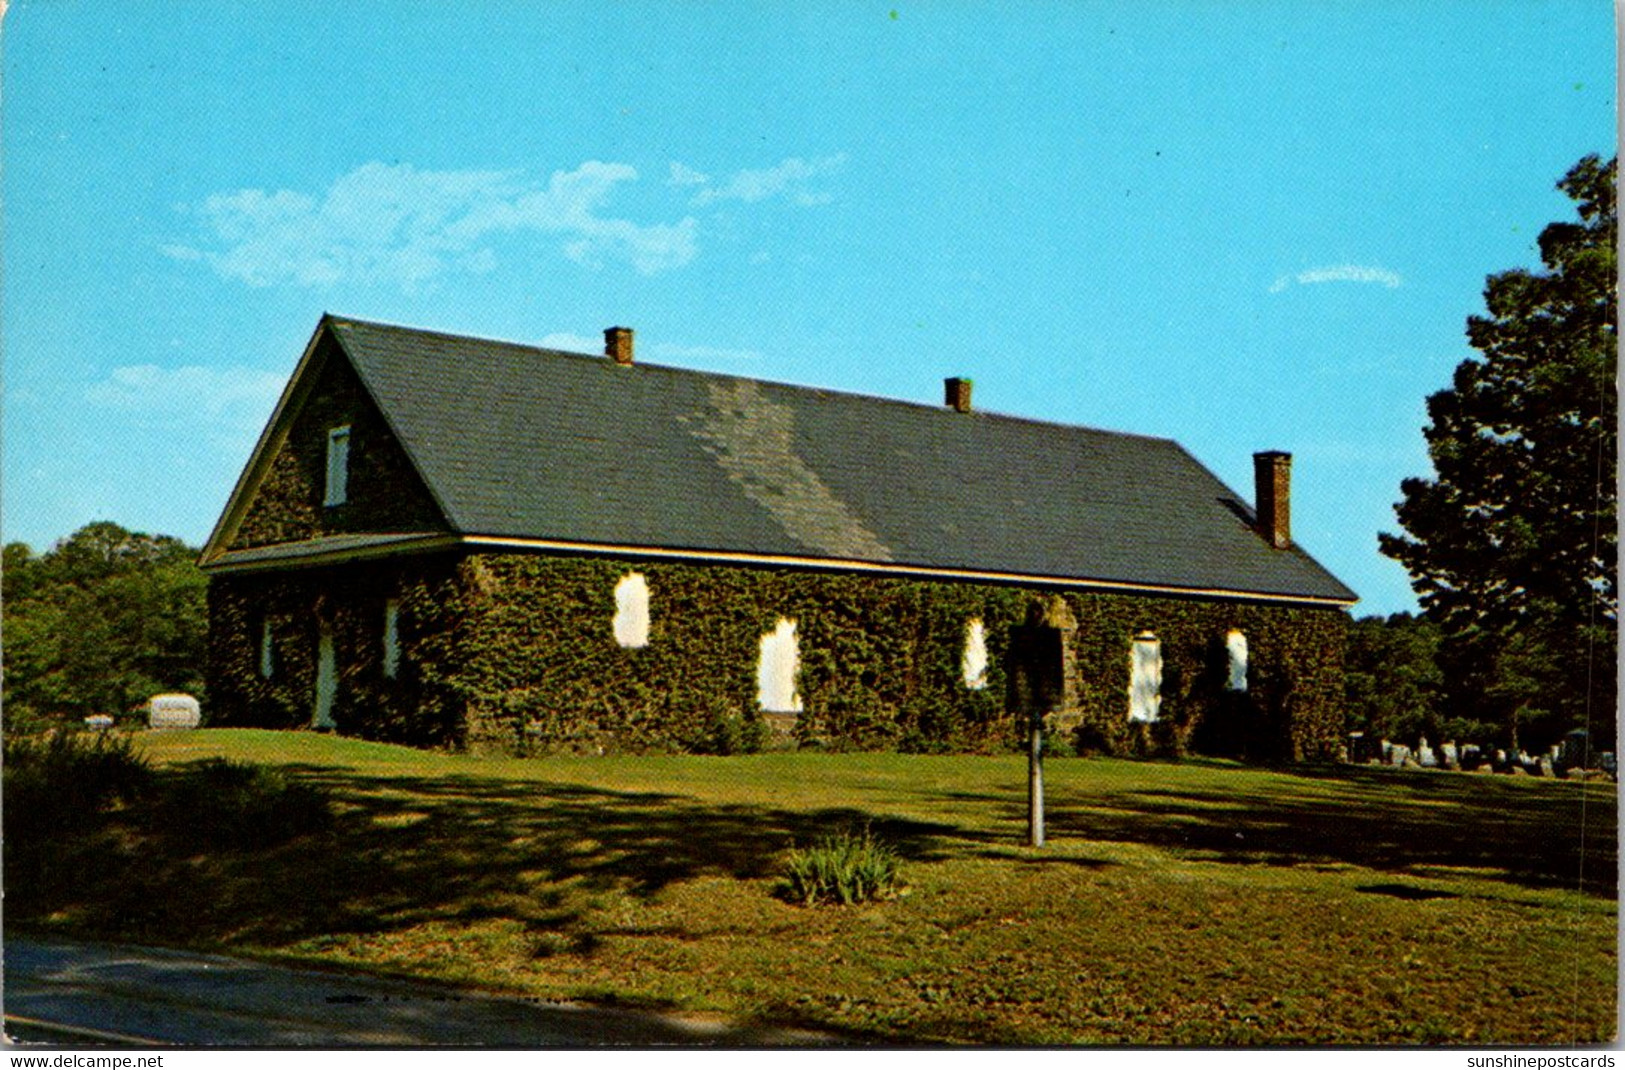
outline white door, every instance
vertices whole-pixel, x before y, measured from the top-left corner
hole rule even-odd
[[[334,642],[330,624],[323,622],[320,629],[314,711],[312,726],[316,728],[334,728],[335,724],[332,715],[337,686],[337,676]]]

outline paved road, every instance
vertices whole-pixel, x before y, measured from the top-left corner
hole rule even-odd
[[[76,1047],[98,1044],[215,1047],[405,1048],[427,1046],[560,1047],[702,1045],[748,1046],[813,1045],[836,1041],[828,1035],[766,1027],[737,1026],[719,1021],[501,997],[438,986],[282,967],[218,955],[7,936],[3,945],[4,1005],[7,1038],[14,1043],[48,1043]]]

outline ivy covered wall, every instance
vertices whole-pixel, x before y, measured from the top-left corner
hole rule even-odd
[[[1341,610],[1287,607],[1269,604],[1070,593],[1064,597],[1079,625],[1074,641],[1080,720],[1076,742],[1081,749],[1117,754],[1204,753],[1265,761],[1334,759],[1342,737],[1341,685],[1346,616]],[[1135,636],[1149,632],[1160,641],[1162,661],[1159,719],[1149,724],[1129,722],[1126,714],[1131,645]],[[1224,641],[1232,629],[1245,635],[1249,655],[1246,691],[1228,691],[1229,659]]]
[[[791,730],[796,741],[850,748],[959,751],[1016,746],[1021,731],[1005,708],[1008,637],[1040,592],[999,586],[862,577],[819,572],[492,553],[427,556],[270,573],[217,576],[210,582],[211,680],[214,722],[292,728],[312,721],[318,636],[324,621],[333,638],[339,677],[334,718],[344,734],[420,744],[510,749],[667,749],[705,751],[748,749],[765,737],[756,699],[759,640],[783,618],[796,622],[801,710]],[[1266,760],[1331,758],[1341,736],[1342,611],[1206,600],[1070,592],[1063,597],[1075,621],[1067,664],[1074,707],[1051,720],[1056,734],[1081,749],[1120,754],[1210,752]],[[1131,723],[1127,717],[1131,643],[1144,631],[1159,638],[1163,664],[1160,715],[1155,723]],[[647,646],[622,648],[614,638],[615,586],[632,570],[648,580],[650,622]],[[967,625],[974,618],[984,622],[988,659],[985,687],[967,687],[961,672]],[[1248,637],[1248,690],[1229,691],[1225,635],[1234,628]],[[383,673],[384,605],[399,599],[400,668],[393,679]],[[264,619],[272,621],[274,665],[270,678],[261,675],[259,641]]]
[[[324,339],[316,358],[322,362],[306,400],[268,467],[230,545],[234,549],[298,541],[318,536],[359,532],[445,530],[446,524],[425,485],[341,350],[331,339]],[[350,426],[348,500],[342,505],[324,506],[328,431],[340,426]]]
[[[337,681],[334,717],[340,733],[423,746],[458,746],[463,738],[464,696],[456,614],[463,586],[455,559],[445,555],[329,568],[211,578],[209,586],[209,680],[223,689],[211,695],[210,724],[275,728],[309,727],[314,713],[319,638],[324,625],[333,637]],[[389,599],[399,599],[399,666],[394,679],[384,673],[384,610]],[[262,646],[267,622],[270,627],[269,676]]]

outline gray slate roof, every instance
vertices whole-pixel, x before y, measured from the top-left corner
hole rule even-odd
[[[1303,551],[1270,549],[1247,525],[1250,508],[1179,445],[1167,440],[643,364],[617,366],[610,359],[328,317],[329,327],[459,534],[858,561],[908,566],[1352,601],[1356,596]]]

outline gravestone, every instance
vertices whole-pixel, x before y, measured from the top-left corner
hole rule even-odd
[[[194,696],[181,693],[152,695],[148,703],[148,715],[149,727],[156,729],[190,729],[199,727],[201,719],[199,702]]]
[[[1574,729],[1564,735],[1560,745],[1558,759],[1560,764],[1565,767],[1589,767],[1592,763],[1592,757],[1590,753],[1589,734],[1585,729]]]
[[[1348,738],[1349,761],[1362,764],[1382,760],[1384,756],[1384,747],[1386,742],[1372,734],[1363,732],[1351,732]]]

